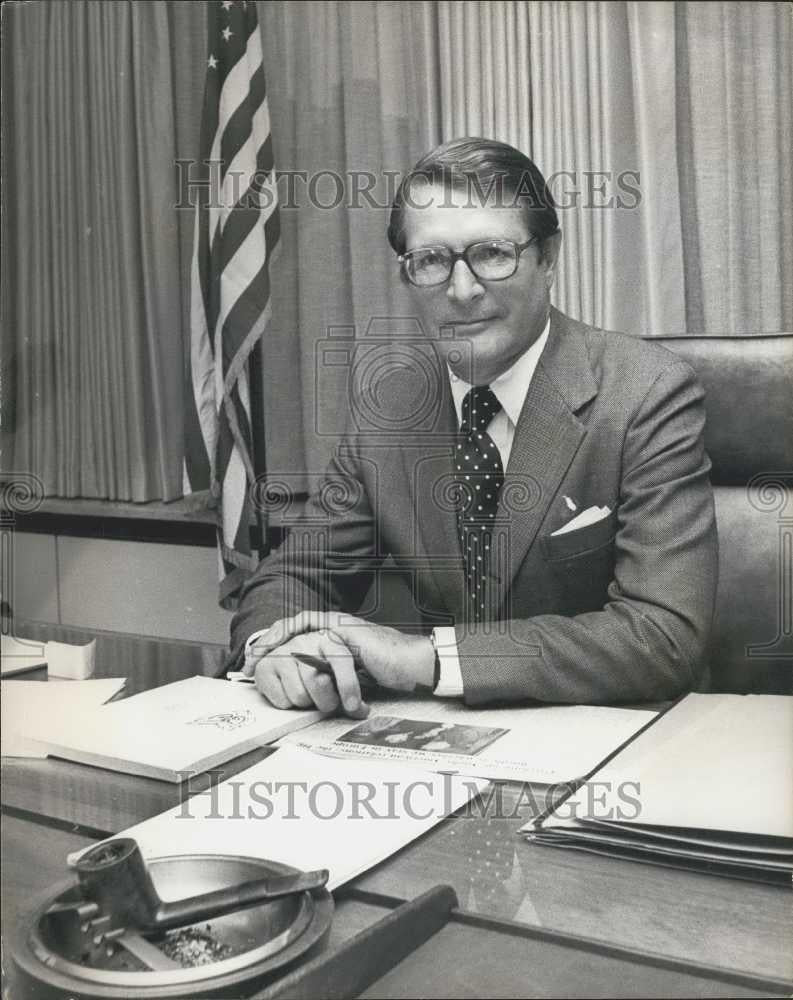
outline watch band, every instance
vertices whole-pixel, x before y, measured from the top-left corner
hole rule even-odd
[[[435,633],[433,628],[428,635],[434,651],[434,668],[433,691],[436,689],[440,681],[440,670],[441,672],[440,660]]]

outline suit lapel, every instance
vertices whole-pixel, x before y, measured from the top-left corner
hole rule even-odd
[[[411,493],[413,537],[412,551],[418,555],[418,567],[429,569],[428,577],[437,592],[437,603],[444,605],[457,622],[462,618],[462,564],[454,504],[453,481],[453,451],[457,441],[457,422],[446,367],[438,360],[438,384],[441,400],[434,428],[430,434],[418,435],[401,449],[405,467],[405,479]]]
[[[492,552],[488,604],[496,612],[503,607],[508,591],[530,549],[550,505],[586,433],[586,427],[575,414],[597,394],[597,385],[591,369],[582,325],[570,320],[552,308],[549,338],[534,375],[518,421],[500,498]],[[439,360],[439,385],[442,398],[434,431],[407,442],[401,450],[412,508],[413,539],[412,549],[419,557],[419,563],[428,562],[431,580],[438,597],[458,623],[464,619],[464,588],[459,541],[451,487],[453,480],[453,451],[457,435],[457,422],[446,369]]]
[[[597,393],[597,387],[590,365],[582,328],[552,308],[549,337],[528,391],[516,429],[505,478],[500,497],[490,574],[492,591],[487,597],[494,611],[502,608],[512,583],[528,553],[551,503],[586,433],[586,428],[574,414]]]

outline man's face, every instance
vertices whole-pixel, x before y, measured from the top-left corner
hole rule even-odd
[[[513,364],[542,333],[548,316],[559,238],[551,237],[550,253],[543,258],[537,245],[529,246],[520,256],[516,272],[512,277],[499,281],[478,279],[463,260],[456,261],[451,277],[446,284],[429,287],[409,286],[426,333],[436,339],[439,351],[454,373],[465,380],[480,384],[489,383]],[[439,185],[415,184],[411,191],[411,202],[403,209],[406,250],[441,245],[459,252],[475,242],[505,238],[519,244],[525,243],[530,237],[522,209],[514,207],[477,206],[467,190],[447,189]],[[454,337],[447,336],[451,327]]]

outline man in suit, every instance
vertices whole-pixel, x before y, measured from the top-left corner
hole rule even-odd
[[[703,444],[703,393],[688,365],[658,346],[575,322],[549,306],[561,238],[552,197],[534,163],[514,148],[486,140],[460,139],[433,149],[402,182],[393,206],[389,234],[430,346],[412,365],[395,346],[392,366],[380,365],[377,386],[356,383],[383,419],[359,425],[341,441],[328,470],[325,485],[308,502],[306,523],[313,526],[264,560],[245,588],[232,628],[232,654],[272,704],[365,714],[356,668],[365,670],[379,684],[397,690],[431,689],[438,696],[461,696],[469,706],[494,701],[611,702],[668,699],[695,686],[712,618],[717,574],[717,544],[713,502]],[[426,628],[420,635],[375,624],[354,616],[386,556],[390,556],[410,587]]]

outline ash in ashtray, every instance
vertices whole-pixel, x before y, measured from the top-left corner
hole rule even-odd
[[[209,965],[229,957],[233,954],[232,947],[219,941],[210,933],[211,925],[207,924],[205,930],[190,928],[176,930],[168,933],[159,946],[165,955],[185,968]]]

